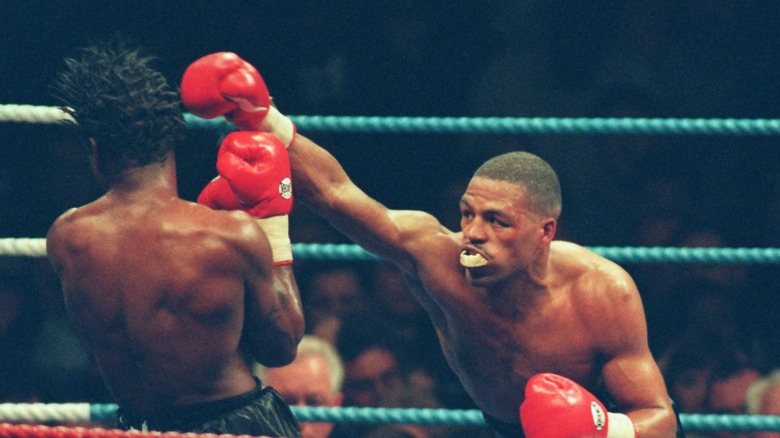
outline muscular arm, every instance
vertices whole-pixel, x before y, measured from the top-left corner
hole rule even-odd
[[[271,249],[260,227],[254,228],[246,243],[248,261],[251,267],[246,283],[245,320],[242,342],[257,362],[267,366],[280,366],[290,363],[295,357],[298,344],[304,332],[304,321],[298,288],[290,265],[272,267]]]
[[[639,294],[633,281],[627,273],[622,272],[617,275],[617,279],[607,287],[609,304],[613,318],[604,318],[611,327],[599,327],[605,341],[601,347],[607,355],[607,361],[603,367],[602,374],[606,388],[623,412],[627,414],[634,424],[638,438],[670,438],[675,436],[676,428],[676,421],[662,375],[648,347],[646,321]]]
[[[290,157],[296,198],[304,202],[338,229],[364,248],[399,265],[408,272],[413,271],[415,262],[410,252],[423,237],[442,228],[438,221],[430,215],[420,212],[390,210],[370,197],[352,182],[342,167],[331,154],[299,133],[288,150]]]

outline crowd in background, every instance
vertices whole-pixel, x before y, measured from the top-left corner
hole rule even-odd
[[[773,2],[566,2],[495,2],[489,9],[477,4],[438,8],[435,2],[401,1],[360,5],[350,16],[314,2],[294,2],[292,7],[307,11],[295,17],[299,37],[282,36],[279,45],[252,35],[227,43],[217,32],[201,35],[202,43],[168,55],[164,48],[186,38],[173,25],[171,42],[149,42],[172,78],[178,77],[189,62],[209,51],[233,50],[260,68],[281,111],[291,114],[410,116],[656,117],[776,118],[780,112],[780,69],[777,64],[780,39],[771,25],[780,10]],[[531,150],[551,163],[561,178],[564,200],[558,238],[592,246],[779,247],[780,239],[780,149],[774,136],[379,134],[305,132],[333,152],[359,186],[390,207],[429,210],[451,229],[459,229],[457,202],[476,166],[488,157],[513,149]],[[776,265],[724,264],[623,263],[637,282],[647,315],[650,344],[678,408],[685,413],[760,413],[759,389],[779,385],[771,371],[780,367],[780,338],[776,324],[780,301],[780,270]],[[374,261],[337,262],[295,260],[309,333],[332,343],[345,363],[344,406],[440,407],[459,409],[473,407],[444,360],[430,322],[394,266]],[[0,257],[0,402],[111,402],[96,369],[67,322],[58,283],[45,259]],[[78,145],[63,142],[57,126],[4,124],[0,129],[5,145],[0,151],[0,198],[6,207],[0,217],[0,237],[40,237],[63,210],[89,201],[98,193]],[[213,176],[217,133],[192,130],[178,153],[181,196],[192,200]],[[291,215],[291,240],[301,243],[349,242],[300,204]],[[254,15],[227,10],[209,11],[198,3],[187,6],[192,17],[208,12],[247,26]],[[5,88],[0,101],[47,104],[40,83],[28,99]],[[366,429],[333,436],[370,436]],[[430,429],[427,436],[446,436],[446,431]],[[67,54],[57,48],[53,62]],[[159,19],[172,12],[159,10]]]

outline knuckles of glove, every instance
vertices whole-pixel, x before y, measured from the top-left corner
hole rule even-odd
[[[267,86],[256,68],[231,52],[216,52],[200,58],[188,66],[184,73],[180,84],[182,101],[185,107],[196,116],[208,119],[224,116],[238,126],[252,122],[256,124],[260,120],[267,114],[271,104]]]
[[[222,177],[227,180],[230,187],[234,193],[244,205],[251,206],[264,202],[272,202],[276,204],[292,204],[292,195],[290,191],[290,179],[291,175],[289,157],[283,143],[274,135],[263,132],[236,131],[227,135],[221,144],[217,159],[217,170]]]
[[[527,383],[525,389],[525,399],[520,408],[520,417],[524,432],[528,438],[607,437],[607,413],[602,403],[586,389],[574,382],[564,377],[549,373],[543,373],[533,376]]]

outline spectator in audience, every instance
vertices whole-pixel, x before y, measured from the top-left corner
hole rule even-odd
[[[355,407],[378,407],[386,394],[391,390],[403,387],[406,383],[405,376],[406,369],[402,353],[386,322],[381,315],[370,311],[364,311],[344,316],[338,334],[336,346],[345,364],[345,377],[343,389],[344,397],[344,406]],[[343,437],[360,437],[374,426],[369,424],[339,424],[334,432],[334,436]]]
[[[748,388],[746,395],[746,413],[750,415],[771,415],[780,416],[780,367],[770,372],[766,376],[755,382]],[[774,432],[764,431],[752,434],[751,438],[780,438],[780,432]]]
[[[719,354],[718,363],[724,360],[747,364],[757,368],[763,367],[764,354],[750,319],[751,309],[744,304],[748,301],[745,292],[707,280],[682,281],[675,290],[674,301],[667,304],[667,310],[649,320],[655,324],[656,328],[650,332],[658,334],[661,330],[668,336],[673,335],[667,346],[660,354],[659,363],[668,362],[668,357],[681,350],[690,349],[698,350],[702,349]]]
[[[344,379],[344,366],[334,346],[325,339],[311,335],[304,335],[298,346],[297,356],[293,362],[282,367],[268,368],[259,364],[255,365],[255,373],[265,385],[270,386],[277,390],[288,405],[293,406],[315,406],[334,407],[341,406],[343,401],[343,394],[341,390]],[[324,422],[300,422],[302,438],[326,438],[330,435],[334,427],[334,423]]]
[[[761,379],[762,375],[756,368],[744,362],[726,360],[715,369],[709,385],[706,406],[707,413],[716,414],[742,415],[746,413],[747,391],[750,386]],[[718,438],[731,438],[742,437],[740,433],[723,429],[713,435]]]
[[[362,278],[357,269],[341,265],[325,265],[312,273],[305,282],[302,290],[303,298],[304,313],[306,320],[307,332],[325,339],[335,344],[342,318],[349,314],[366,309],[366,296]]]
[[[371,285],[370,303],[374,312],[381,315],[392,335],[397,341],[409,363],[408,376],[415,385],[430,386],[435,383],[424,381],[426,376],[450,375],[449,367],[439,347],[437,336],[429,317],[415,297],[412,290],[397,267],[387,262],[379,262],[372,266],[370,273]],[[422,373],[415,373],[418,368]]]
[[[471,409],[475,407],[447,362],[441,350],[436,332],[427,313],[415,297],[411,288],[404,278],[402,272],[398,267],[386,262],[378,262],[372,266],[370,273],[371,285],[370,304],[375,312],[382,315],[382,319],[387,322],[388,329],[397,340],[403,354],[405,363],[408,368],[405,374],[408,385],[427,390],[437,388],[437,397],[445,402],[446,408],[457,409]]]
[[[395,339],[387,332],[387,326],[380,316],[372,312],[362,312],[345,316],[336,344],[345,365],[344,400],[346,406],[378,406],[381,399],[390,389],[397,388],[405,384],[402,363],[402,357]]]
[[[705,403],[708,385],[716,363],[718,359],[716,352],[706,344],[707,339],[703,337],[698,339],[691,339],[684,343],[678,344],[678,348],[669,352],[658,361],[664,376],[670,395],[679,411],[685,413],[703,413],[705,409]]]
[[[40,324],[39,316],[41,312],[34,308],[36,300],[28,278],[25,272],[26,264],[19,262],[0,265],[0,402],[29,402],[36,401],[37,393],[33,386],[33,377],[31,373],[32,353],[32,339]]]
[[[403,432],[415,438],[444,438],[448,437],[471,438],[493,438],[493,434],[489,429],[482,427],[464,427],[453,425],[445,425],[439,426],[416,424],[395,424],[389,428],[377,427],[365,436],[374,437],[384,437],[382,433],[394,430]],[[410,408],[421,409],[441,409],[446,407],[433,391],[434,388],[423,388],[406,385],[388,390],[381,398],[379,406],[385,408],[397,408],[406,409]]]

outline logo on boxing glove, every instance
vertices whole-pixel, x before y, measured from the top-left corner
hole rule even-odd
[[[591,403],[591,412],[593,417],[594,425],[598,431],[602,430],[605,424],[605,419],[606,417],[604,412],[600,405],[597,402],[593,401]]]
[[[292,189],[291,180],[288,176],[280,182],[279,189],[279,193],[283,199],[290,199],[292,196]]]

